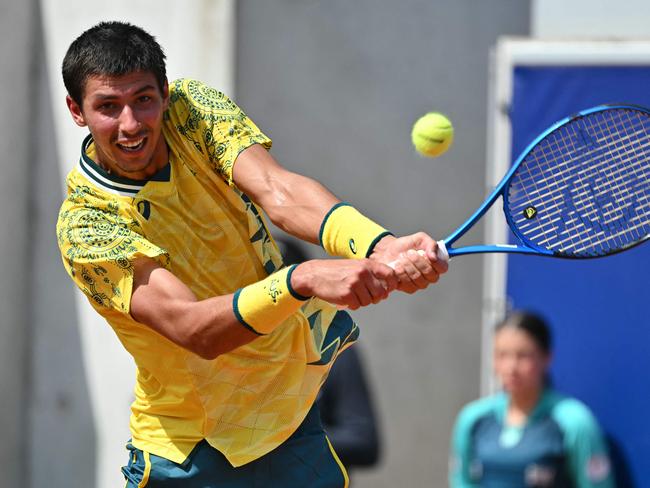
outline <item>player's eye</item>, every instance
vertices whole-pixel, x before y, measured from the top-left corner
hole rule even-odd
[[[138,102],[143,103],[147,103],[151,101],[152,99],[152,97],[148,95],[143,95],[138,98]]]
[[[508,357],[512,355],[506,351],[497,351],[496,355],[498,360],[504,360],[508,358]]]
[[[116,104],[112,102],[103,102],[105,103],[101,103],[98,108],[102,111],[110,111],[115,109],[116,108]]]
[[[527,351],[522,351],[517,353],[517,358],[520,360],[530,360],[533,358],[533,354],[531,352]]]

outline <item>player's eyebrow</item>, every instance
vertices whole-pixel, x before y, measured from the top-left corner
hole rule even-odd
[[[94,98],[97,100],[103,100],[119,98],[117,95],[108,93],[101,93],[94,93]],[[144,92],[146,92],[157,89],[155,88],[157,87],[151,84],[148,84],[141,87],[134,92],[133,91],[133,95],[138,95]]]

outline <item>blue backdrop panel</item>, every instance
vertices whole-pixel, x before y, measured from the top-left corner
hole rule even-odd
[[[507,294],[515,307],[532,309],[546,316],[552,324],[555,338],[555,354],[552,370],[553,381],[559,390],[579,398],[589,405],[612,440],[621,486],[650,486],[650,350],[650,242],[621,254],[595,260],[575,261],[513,255],[508,255]],[[515,67],[511,112],[513,160],[537,135],[557,120],[585,108],[608,102],[626,102],[650,107],[650,67],[545,66],[541,67]]]

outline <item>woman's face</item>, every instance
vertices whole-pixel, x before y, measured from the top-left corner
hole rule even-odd
[[[530,335],[526,331],[510,327],[504,327],[496,333],[494,341],[494,365],[496,374],[501,382],[504,389],[511,394],[515,394],[536,391],[543,387],[545,374],[551,357],[541,349]]]

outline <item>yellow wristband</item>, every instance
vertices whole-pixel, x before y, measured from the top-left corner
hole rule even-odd
[[[363,215],[351,205],[341,202],[332,207],[322,222],[319,235],[320,243],[327,253],[331,255],[355,259],[362,259],[370,256],[376,243],[382,238],[392,234],[384,228]]]
[[[260,281],[239,289],[234,295],[233,302],[233,310],[238,320],[248,329],[260,335],[269,334],[300,307],[309,297],[305,297],[297,293],[291,286],[291,275],[297,264],[277,272]]]

